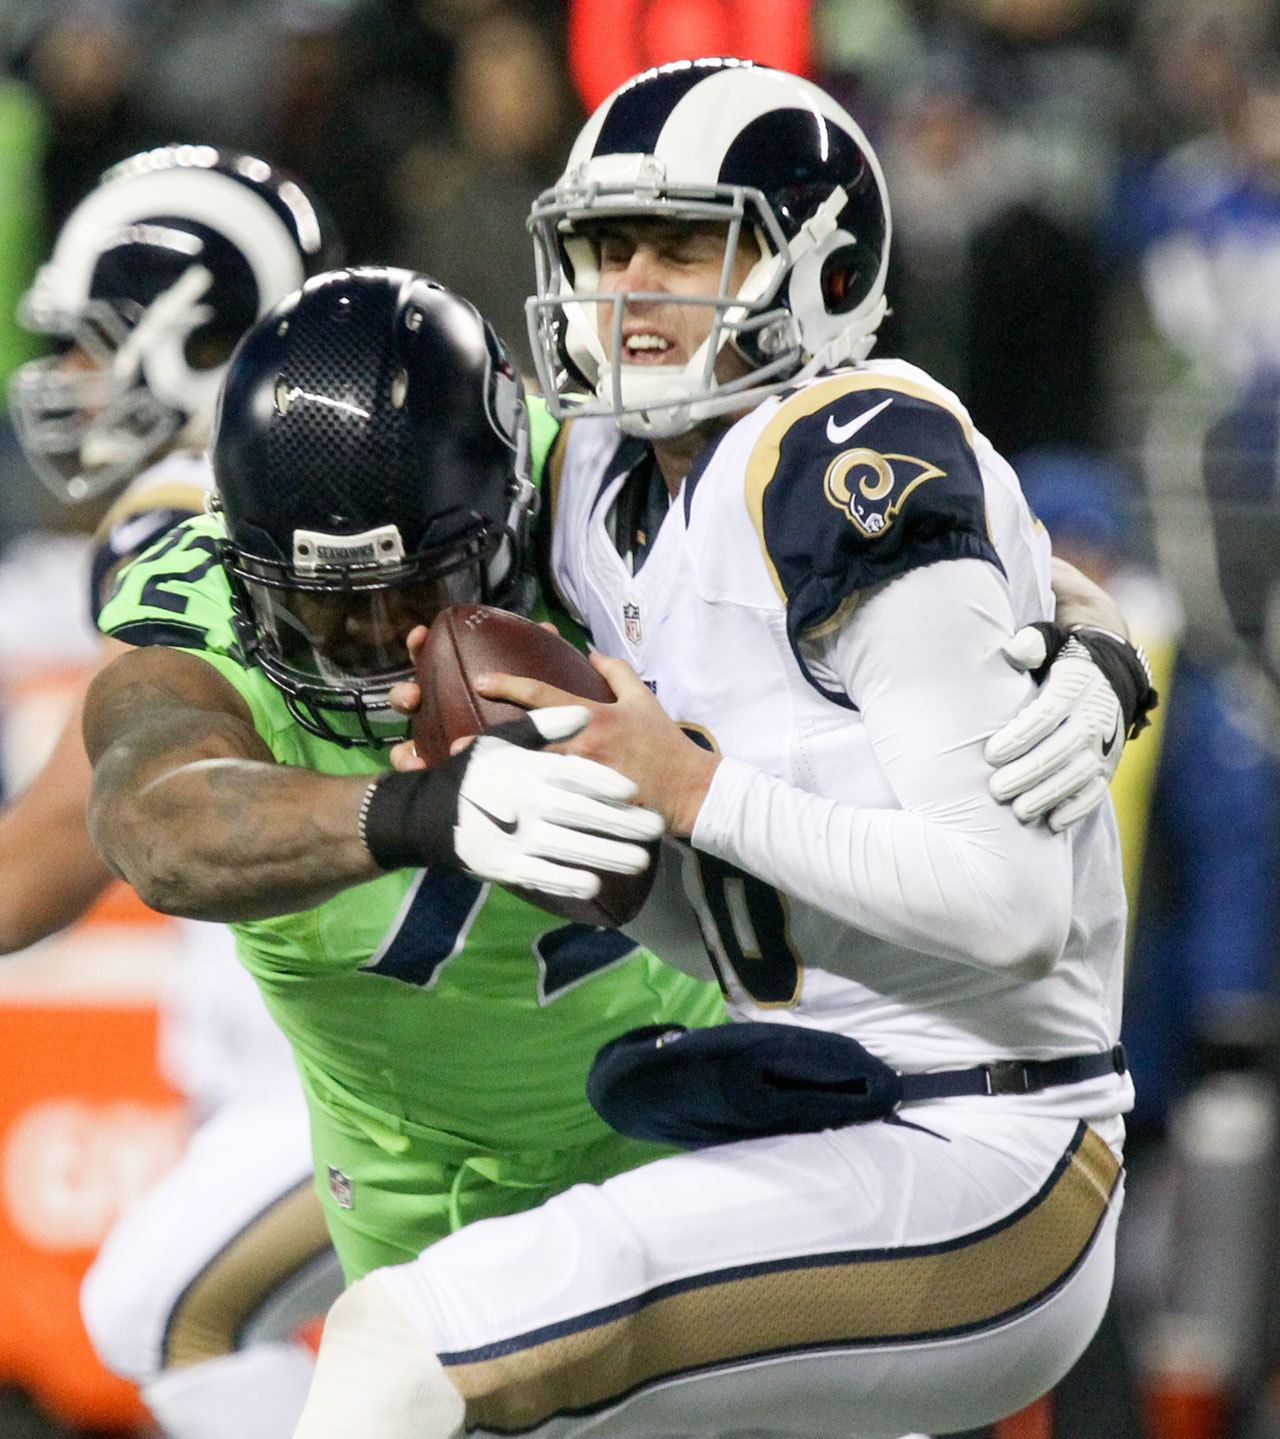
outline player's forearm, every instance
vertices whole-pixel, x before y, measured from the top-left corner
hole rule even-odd
[[[89,820],[93,838],[109,863],[157,910],[186,917],[227,922],[269,917],[313,907],[348,887],[380,874],[358,834],[358,817],[368,778],[329,776],[252,759],[214,757],[149,765],[142,773],[125,753],[105,756],[97,767]]]
[[[6,954],[28,947],[80,918],[111,880],[111,874],[96,851],[86,830],[86,809],[91,775],[80,734],[80,706],[56,743],[50,757],[26,790],[0,814],[0,953]]]
[[[1028,683],[1001,660],[1000,644],[1014,626],[1008,596],[997,570],[979,560],[958,560],[920,568],[887,584],[836,631],[814,644],[812,656],[857,704],[883,781],[862,794],[850,786],[838,799],[811,794],[741,763],[726,760],[718,770],[692,836],[695,844],[881,938],[939,957],[1029,977],[1046,972],[1063,950],[1070,915],[1071,863],[1067,840],[1021,824],[989,794],[981,743],[1025,698]],[[886,804],[884,781],[898,802]]]
[[[54,934],[81,918],[112,880],[113,875],[96,850],[86,829],[84,810],[39,811],[27,801],[25,795],[0,820],[0,954],[12,954]]]
[[[1065,842],[1047,834],[1004,826],[1004,834],[994,834],[975,811],[990,802],[977,796],[971,825],[958,813],[946,823],[905,811],[863,807],[809,794],[739,762],[726,759],[718,770],[693,836],[695,845],[761,878],[784,893],[818,906],[859,930],[935,957],[1032,978],[1047,972],[1062,951],[1069,919],[1069,862]]]
[[[1122,612],[1106,591],[1076,568],[1058,557],[1053,558],[1051,576],[1056,605],[1055,618],[1061,624],[1069,628],[1093,626],[1129,637],[1128,627]]]

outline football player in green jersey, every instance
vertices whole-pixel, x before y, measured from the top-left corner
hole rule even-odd
[[[584,1098],[585,1073],[598,1045],[636,1023],[716,1023],[722,1006],[714,990],[672,972],[616,932],[567,923],[467,874],[428,867],[425,848],[388,871],[374,862],[356,826],[371,779],[390,767],[385,740],[404,733],[384,696],[404,672],[404,634],[447,603],[475,598],[528,609],[533,591],[521,564],[535,492],[529,478],[529,438],[520,384],[497,338],[471,307],[418,276],[383,270],[342,272],[314,281],[249,336],[231,370],[212,453],[223,513],[184,522],[126,571],[100,622],[107,633],[137,648],[99,676],[86,705],[86,739],[96,772],[90,824],[106,856],[157,909],[232,922],[241,956],[293,1047],[309,1100],[318,1186],[347,1276],[409,1256],[462,1222],[527,1206],[575,1182],[599,1179],[653,1155],[607,1130]],[[647,813],[615,802],[626,786],[562,758],[498,746],[553,777],[543,782],[522,770],[527,795],[546,797],[549,842],[633,869],[655,824]],[[616,833],[602,840],[556,821],[560,800]]]

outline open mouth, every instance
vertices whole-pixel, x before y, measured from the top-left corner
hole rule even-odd
[[[677,359],[676,348],[667,337],[653,331],[633,331],[625,334],[623,340],[623,357],[627,364],[644,365],[658,365],[672,363]]]

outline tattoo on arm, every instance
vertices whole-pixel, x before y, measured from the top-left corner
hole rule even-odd
[[[331,776],[277,763],[254,728],[248,707],[230,684],[201,659],[174,651],[146,648],[118,659],[97,677],[85,703],[85,746],[95,769],[89,812],[90,831],[105,858],[155,909],[191,917],[227,921],[265,917],[311,907],[343,889],[380,874],[357,835],[357,815],[368,777]]]

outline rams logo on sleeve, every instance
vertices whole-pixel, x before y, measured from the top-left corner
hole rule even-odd
[[[932,478],[945,478],[945,472],[914,456],[881,453],[867,448],[859,448],[839,454],[828,467],[824,479],[824,492],[829,502],[843,513],[867,539],[875,538],[887,530],[916,486]]]
[[[924,565],[953,558],[979,558],[1002,567],[988,535],[983,482],[972,446],[973,428],[963,409],[949,405],[944,395],[906,378],[870,371],[856,371],[811,384],[783,401],[758,438],[747,463],[746,500],[773,583],[786,605],[792,643],[830,619],[852,595]]]

